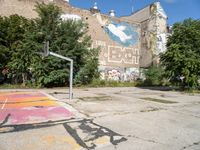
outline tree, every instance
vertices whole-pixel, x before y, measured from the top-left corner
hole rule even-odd
[[[25,32],[24,37],[25,38],[21,40],[16,47],[14,52],[13,52],[10,60],[7,65],[10,70],[9,74],[11,78],[13,78],[15,79],[15,83],[20,83],[22,82],[24,86],[27,82],[27,81],[31,79],[31,65],[36,54],[35,52],[39,50],[37,49],[42,49],[42,46],[38,45],[39,44],[34,41],[34,35],[33,37],[32,33],[34,30],[34,22],[31,22],[30,20],[29,28],[27,32]]]
[[[36,19],[36,21],[38,26],[35,34],[40,34],[43,39],[50,42],[50,50],[57,53],[70,58],[74,60],[74,76],[76,76],[82,67],[83,67],[87,64],[89,57],[97,49],[90,49],[91,45],[91,37],[87,35],[87,24],[82,21],[75,21],[71,20],[63,21],[60,19],[61,11],[58,7],[52,4],[38,4],[36,9],[40,17]],[[48,86],[60,86],[65,85],[69,83],[68,79],[69,77],[69,63],[64,60],[59,59],[51,56],[47,58],[42,58],[44,59],[36,58],[34,59],[31,67],[33,72],[33,75],[39,85]],[[94,69],[90,72],[93,73]],[[96,60],[98,56],[95,56]],[[41,45],[41,41],[39,41]],[[98,64],[98,62],[95,63]]]
[[[63,60],[51,56],[43,58],[40,54],[43,50],[43,43],[48,40],[50,44],[50,51],[52,51],[67,57],[69,57],[74,60],[74,77],[80,72],[81,68],[89,69],[90,74],[96,74],[91,78],[96,77],[97,72],[98,59],[98,55],[94,55],[97,51],[97,49],[91,49],[91,37],[87,35],[87,24],[82,21],[74,21],[72,20],[62,21],[60,17],[62,12],[60,8],[51,3],[50,4],[38,3],[36,6],[36,10],[38,14],[38,18],[30,20],[24,18],[17,15],[12,16],[8,18],[7,17],[3,18],[0,17],[0,28],[3,32],[0,32],[0,63],[2,59],[1,68],[7,66],[9,69],[9,74],[10,78],[15,79],[16,83],[21,83],[25,84],[29,81],[34,81],[35,85],[49,87],[66,85],[70,82],[68,81],[69,75],[69,63]],[[92,66],[87,64],[92,60]],[[92,70],[90,66],[94,67]]]
[[[22,46],[22,41],[24,38],[24,36],[27,31],[29,27],[29,20],[26,19],[26,18],[16,15],[12,15],[9,17],[0,17],[0,30],[1,28],[0,37],[0,72],[1,72],[7,68],[8,68],[10,72],[12,70],[12,66],[9,66],[8,63],[13,61],[13,56],[16,55],[17,51],[18,51],[17,49]],[[19,65],[18,64],[17,61],[15,64]]]
[[[198,81],[200,74],[200,20],[185,19],[183,22],[174,24],[173,29],[173,33],[169,38],[167,44],[167,51],[161,55],[161,62],[164,67],[165,67],[166,75],[172,80],[170,81],[175,81],[172,79],[176,79],[179,78],[179,80],[178,81],[182,83],[183,87],[196,88],[197,88],[199,84]]]

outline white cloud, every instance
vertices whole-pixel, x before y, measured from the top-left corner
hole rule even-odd
[[[117,27],[115,25],[111,24],[110,24],[106,27],[108,27],[109,31],[113,33],[114,35],[120,38],[121,42],[126,42],[126,41],[131,39],[133,37],[130,35],[126,35],[125,31],[124,33],[123,31],[124,31],[126,27],[125,26],[121,26]]]

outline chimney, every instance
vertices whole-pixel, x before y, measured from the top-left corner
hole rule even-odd
[[[115,17],[115,11],[114,10],[110,10],[109,14],[111,18],[112,17]]]
[[[97,2],[95,2],[93,8],[94,9],[98,9]]]
[[[93,14],[99,13],[100,11],[98,8],[97,3],[95,2],[93,7],[91,9],[90,7],[90,12]]]

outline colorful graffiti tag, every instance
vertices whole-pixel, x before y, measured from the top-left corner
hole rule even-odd
[[[120,22],[118,23],[112,20],[112,21],[105,26],[104,27],[105,32],[108,34],[111,39],[122,45],[127,47],[133,45],[137,44],[137,43],[139,40],[139,36],[136,30],[136,27],[128,23],[124,22]]]
[[[0,124],[7,124],[5,125],[12,124],[26,124],[36,122],[43,122],[51,120],[69,119],[70,118],[74,117],[73,113],[67,109],[58,102],[42,93],[34,92],[13,92],[11,93],[0,93],[0,107],[1,105],[0,114]]]
[[[121,68],[108,68],[110,67],[106,68],[101,68],[103,67],[99,68],[100,74],[100,78],[103,80],[107,80],[122,81],[134,81],[138,79],[139,77],[139,69],[137,68],[125,68],[127,69]]]
[[[127,66],[132,67],[133,65],[137,65],[136,66],[139,64],[139,58],[140,56],[138,48],[125,47],[112,45],[108,45],[105,41],[96,41],[98,40],[94,41],[92,47],[96,47],[94,48],[100,47],[101,49],[99,57],[99,61],[100,65],[106,65],[108,63],[114,63],[116,65],[121,66],[122,63],[126,64]]]

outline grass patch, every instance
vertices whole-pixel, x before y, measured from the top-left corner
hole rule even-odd
[[[38,87],[33,85],[29,85],[17,84],[1,84],[0,87],[0,89],[23,89],[36,88],[37,90]]]
[[[102,96],[106,96],[106,94],[104,93],[94,93],[97,95]]]
[[[161,103],[168,104],[178,103],[177,102],[168,100],[160,99],[153,98],[147,97],[143,97],[145,98],[141,98],[139,99],[150,101]]]
[[[117,81],[107,80],[109,81],[105,80],[104,80],[97,79],[93,80],[91,84],[85,86],[90,87],[133,87],[137,86],[141,84],[139,81],[129,82],[125,82]]]
[[[200,142],[195,142],[192,144],[196,145],[200,144]]]
[[[200,90],[187,90],[183,91],[184,93],[189,94],[200,94]]]
[[[80,100],[85,101],[103,101],[112,100],[112,97],[110,96],[97,96],[95,97],[83,97],[79,98]]]
[[[149,112],[161,110],[158,108],[149,108],[147,109],[139,111],[142,112]]]
[[[116,92],[113,94],[121,94],[121,92]]]

